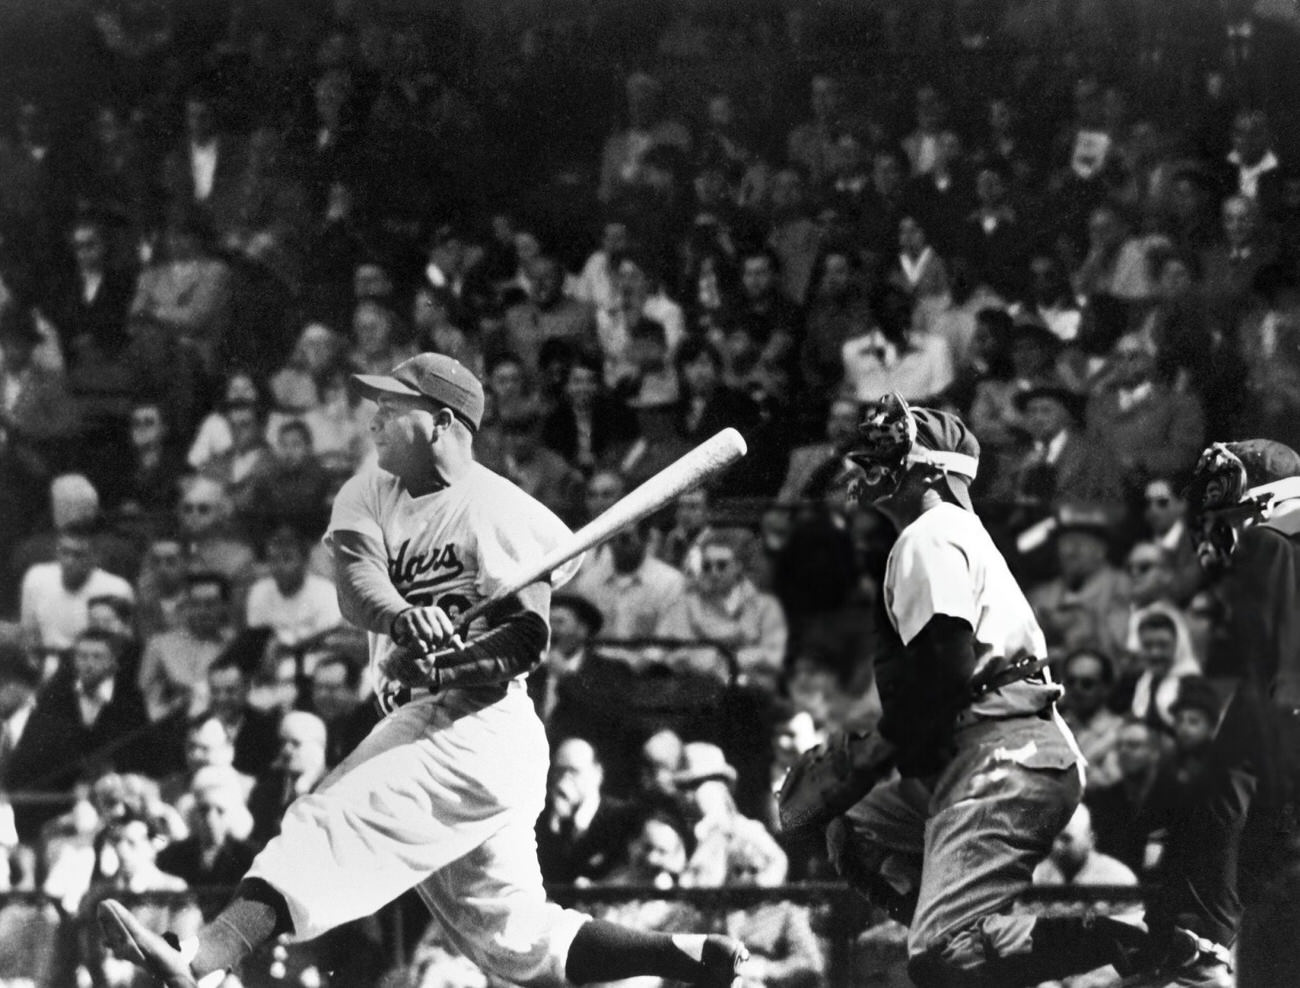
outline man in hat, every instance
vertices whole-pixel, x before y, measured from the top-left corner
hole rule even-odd
[[[1123,497],[1116,478],[1110,475],[1105,457],[1100,456],[1082,429],[1085,398],[1058,378],[1048,378],[1033,383],[1016,393],[1014,401],[1032,445],[1013,468],[1015,502],[1040,517],[1058,505],[1062,496],[1088,501],[1119,503]],[[1025,518],[1031,522],[1040,518]]]
[[[1129,952],[1144,941],[1140,931],[1107,918],[1034,917],[1010,911],[1080,802],[1083,759],[1054,705],[1062,693],[1045,669],[1046,643],[1027,600],[974,512],[968,491],[979,467],[979,443],[959,418],[947,412],[910,408],[896,395],[887,395],[866,418],[852,460],[860,470],[856,491],[892,517],[900,533],[889,557],[881,595],[887,616],[874,666],[883,710],[877,733],[859,739],[857,763],[895,764],[900,776],[877,785],[827,829],[831,858],[852,883],[908,926],[908,974],[917,986],[966,984],[1033,985],[1112,963],[1125,968]]]
[[[1131,583],[1127,574],[1111,565],[1108,558],[1109,545],[1117,522],[1116,514],[1099,505],[1065,504],[1056,511],[1054,532],[1058,576],[1034,588],[1028,595],[1050,648],[1074,649],[1084,647],[1098,648],[1110,655],[1120,655],[1125,646],[1132,600]]]
[[[606,770],[606,776],[621,793],[632,788],[638,749],[646,733],[636,716],[629,714],[628,701],[636,677],[626,661],[604,654],[590,643],[604,628],[603,614],[588,598],[574,592],[559,592],[551,598],[551,641],[544,663],[529,677],[529,686],[552,743],[579,736],[590,740]]]
[[[1242,661],[1244,675],[1223,714],[1206,757],[1202,793],[1170,828],[1164,861],[1167,874],[1147,912],[1147,922],[1162,959],[1149,985],[1232,985],[1230,949],[1241,931],[1239,984],[1280,985],[1294,980],[1295,932],[1300,926],[1300,830],[1296,824],[1296,802],[1300,789],[1300,455],[1280,443],[1259,439],[1209,446],[1198,461],[1190,492],[1195,518],[1193,529],[1203,566],[1222,575],[1230,622],[1228,635]]]
[[[342,613],[369,633],[372,673],[389,715],[325,780],[295,800],[226,908],[193,939],[170,942],[148,930],[117,901],[105,901],[98,914],[109,948],[174,988],[218,983],[256,948],[281,935],[304,941],[372,913],[414,886],[458,949],[479,966],[513,983],[552,987],[649,975],[716,988],[728,988],[747,955],[742,943],[723,936],[650,934],[606,923],[546,902],[534,847],[534,825],[544,805],[548,744],[523,682],[539,661],[549,634],[551,581],[537,581],[470,622],[452,619],[489,597],[527,561],[542,557],[569,536],[561,522],[517,487],[474,461],[473,442],[484,412],[484,387],[467,369],[450,357],[426,352],[401,363],[388,375],[356,376],[354,386],[379,405],[371,426],[379,462],[350,479],[336,496],[326,542],[333,552]],[[577,562],[557,568],[551,580],[562,585]]]

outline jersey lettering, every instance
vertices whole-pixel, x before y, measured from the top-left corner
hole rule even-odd
[[[389,561],[388,568],[390,578],[398,589],[408,594],[413,591],[425,590],[453,580],[464,572],[465,567],[459,556],[455,542],[433,548],[427,552],[408,555],[412,539],[407,539],[402,543],[394,557]],[[432,574],[422,579],[425,574]]]

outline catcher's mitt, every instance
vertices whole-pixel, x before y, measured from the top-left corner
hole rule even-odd
[[[873,731],[865,734],[835,733],[823,743],[802,754],[788,771],[778,797],[779,815],[783,834],[794,836],[814,832],[819,835],[829,822],[843,814],[893,770],[895,747]]]

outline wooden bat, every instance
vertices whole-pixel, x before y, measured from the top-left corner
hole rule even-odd
[[[746,454],[747,448],[743,438],[734,428],[726,428],[692,450],[637,487],[542,558],[528,565],[491,596],[472,607],[456,619],[457,627],[463,630],[492,605],[534,583],[549,578],[552,572],[581,553],[605,541],[618,531],[634,524],[662,508],[680,495],[699,486],[728,468]]]

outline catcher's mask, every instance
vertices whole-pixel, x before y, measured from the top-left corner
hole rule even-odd
[[[907,470],[914,465],[924,465],[938,470],[946,477],[951,473],[972,482],[977,474],[978,462],[976,457],[956,451],[930,449],[918,442],[917,415],[896,391],[884,396],[871,407],[859,428],[859,441],[846,457],[858,469],[850,480],[850,492],[859,499],[876,502],[893,494],[898,488]],[[949,484],[949,488],[966,509],[972,509],[964,486]],[[933,416],[941,414],[922,409],[921,413]]]
[[[1212,572],[1226,568],[1243,532],[1254,524],[1268,519],[1279,502],[1300,497],[1300,477],[1287,477],[1253,487],[1249,486],[1247,469],[1241,458],[1226,444],[1214,443],[1204,451],[1198,461],[1189,490],[1196,511],[1190,532],[1201,566]]]

